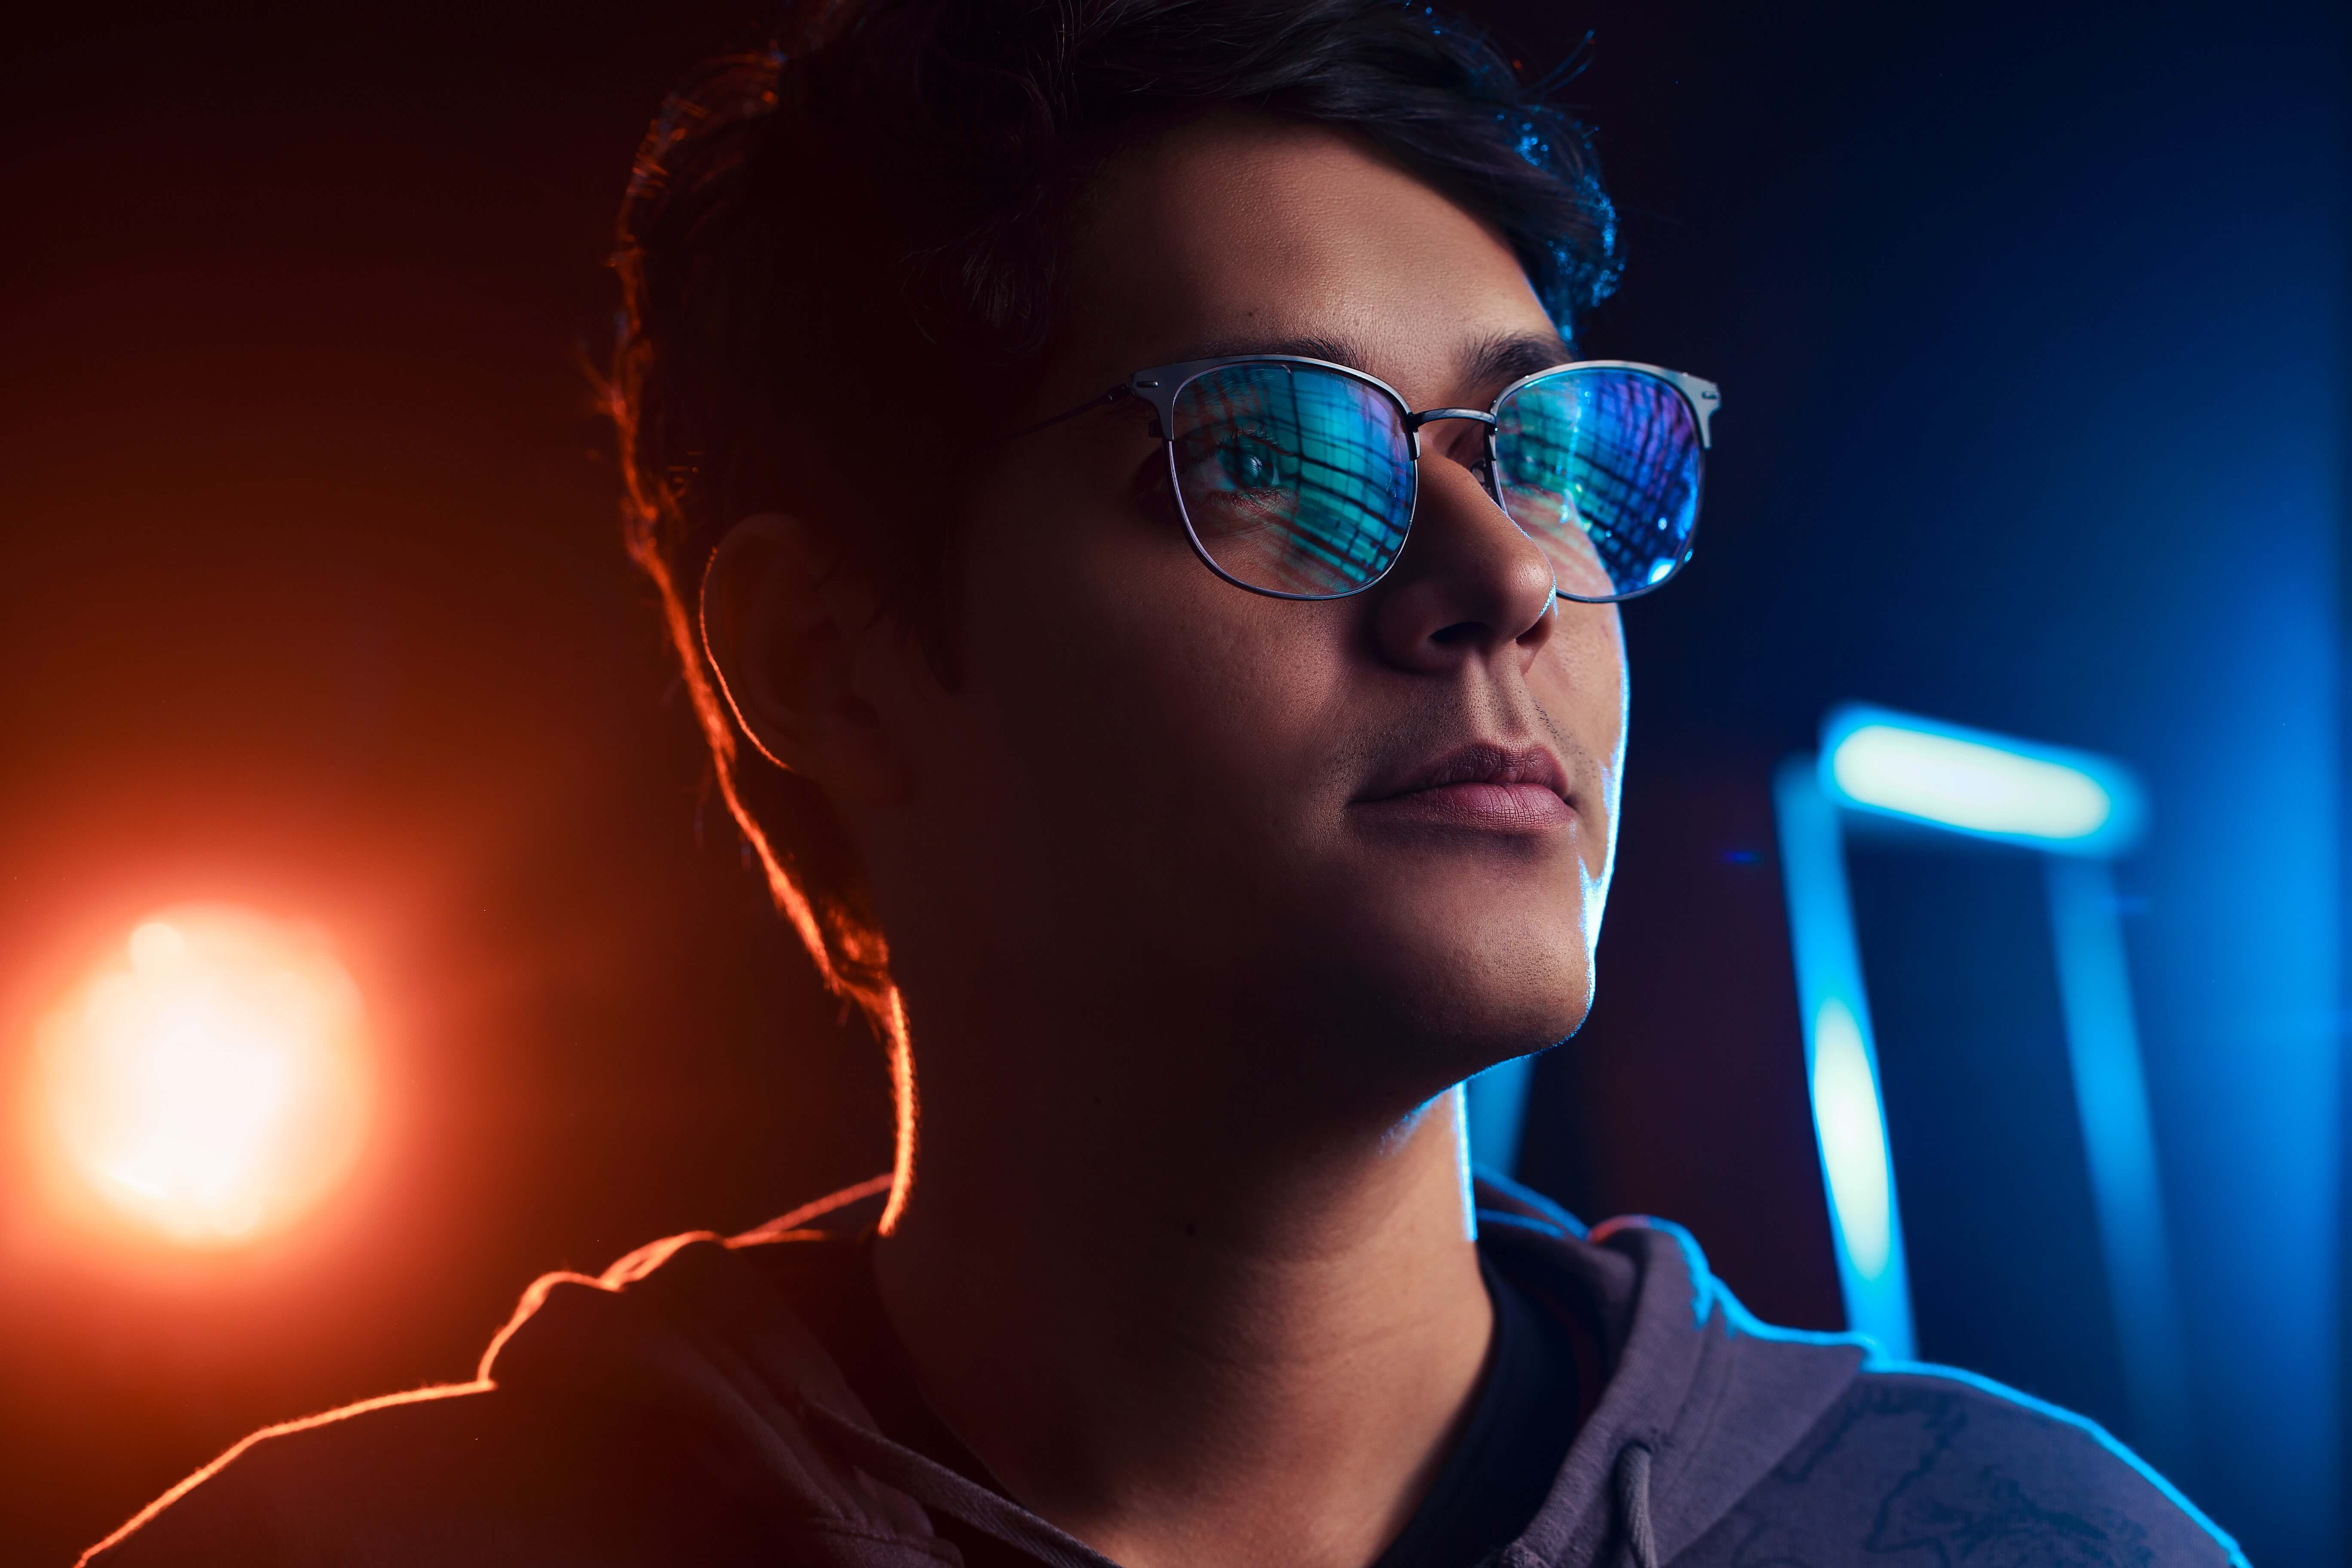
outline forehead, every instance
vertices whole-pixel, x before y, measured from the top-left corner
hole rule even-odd
[[[1189,121],[1110,161],[1097,182],[1076,236],[1069,350],[1076,384],[1099,384],[1150,364],[1304,343],[1330,345],[1327,353],[1388,381],[1418,407],[1460,399],[1479,390],[1465,384],[1497,342],[1533,338],[1557,345],[1557,333],[1504,237],[1424,184],[1339,132],[1234,110]]]

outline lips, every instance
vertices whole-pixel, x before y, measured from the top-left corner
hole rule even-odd
[[[1518,749],[1481,742],[1458,748],[1379,785],[1354,804],[1357,812],[1376,821],[1521,834],[1546,832],[1573,820],[1576,814],[1568,795],[1565,772],[1554,755],[1540,747]]]

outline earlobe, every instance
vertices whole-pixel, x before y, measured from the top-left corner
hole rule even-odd
[[[698,596],[703,646],[722,692],[742,730],[769,759],[835,790],[867,794],[892,773],[877,714],[854,689],[851,675],[856,643],[870,632],[876,613],[870,594],[845,592],[843,563],[832,543],[801,520],[781,513],[760,513],[740,520],[720,541],[706,567]]]

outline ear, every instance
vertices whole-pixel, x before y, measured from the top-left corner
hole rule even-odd
[[[801,520],[778,512],[745,517],[725,534],[706,567],[698,599],[703,644],[724,694],[743,731],[772,762],[811,778],[835,796],[872,798],[899,794],[905,780],[878,714],[856,689],[853,676],[861,645],[879,630],[880,606],[876,595],[845,565],[838,548]]]

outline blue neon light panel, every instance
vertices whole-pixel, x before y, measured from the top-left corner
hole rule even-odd
[[[1821,767],[1821,787],[1835,803],[1851,809],[2056,853],[2108,857],[2128,847],[2138,835],[2145,816],[2141,794],[2130,774],[2105,758],[2067,748],[2043,745],[1864,705],[1850,705],[1832,711],[1824,726]]]

